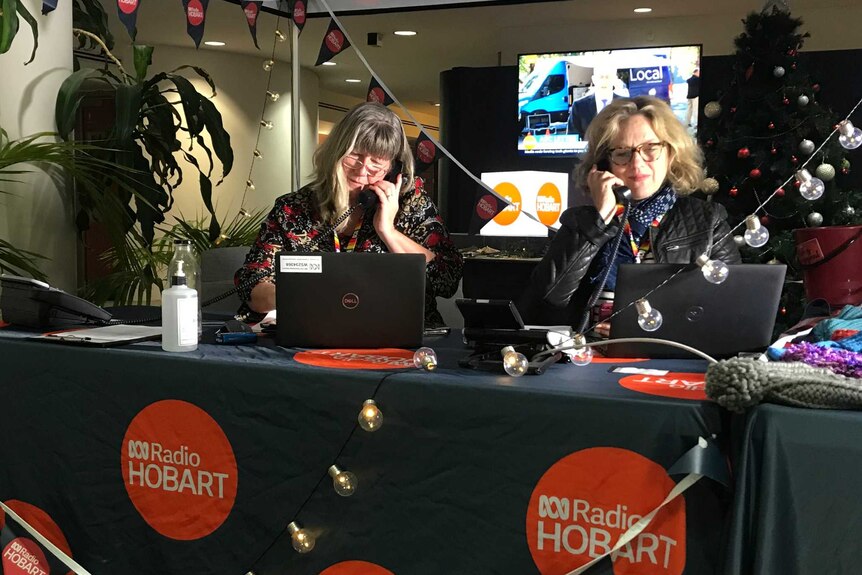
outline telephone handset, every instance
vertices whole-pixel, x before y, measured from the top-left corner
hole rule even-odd
[[[0,296],[0,311],[2,311],[3,320],[9,323],[31,327],[41,327],[58,326],[73,323],[88,322],[104,324],[111,320],[111,314],[100,307],[87,301],[50,286],[46,283],[31,278],[2,274],[0,278],[2,289]]]
[[[361,191],[357,200],[358,204],[366,210],[370,210],[371,208],[375,207],[379,199],[376,193],[371,188],[367,188]],[[383,179],[394,184],[397,184],[397,177],[401,172],[404,164],[399,160],[394,160],[391,169]]]
[[[625,186],[617,184],[615,184],[611,187],[616,197],[618,202],[623,204],[631,200],[631,192],[629,188]],[[601,171],[610,172],[611,170],[609,160],[605,157],[596,162],[597,170]]]

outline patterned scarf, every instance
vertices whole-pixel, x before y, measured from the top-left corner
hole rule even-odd
[[[648,198],[631,206],[628,223],[623,230],[624,236],[621,242],[616,256],[612,258],[611,250],[613,241],[608,241],[601,249],[597,257],[599,263],[590,279],[591,283],[595,285],[601,277],[602,273],[608,266],[612,267],[604,289],[610,291],[615,291],[617,270],[620,263],[635,263],[635,249],[639,252],[641,260],[650,247],[649,242],[649,228],[653,226],[657,227],[664,216],[673,206],[677,197],[671,185],[666,183],[661,189]],[[617,205],[617,216],[621,217],[623,206]]]

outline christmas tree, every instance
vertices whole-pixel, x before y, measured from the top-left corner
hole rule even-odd
[[[845,117],[833,113],[819,102],[822,87],[806,73],[800,51],[807,34],[798,32],[803,21],[793,17],[782,3],[770,2],[762,12],[749,14],[744,21],[745,31],[735,39],[736,49],[732,78],[727,88],[706,104],[699,134],[706,158],[707,174],[702,190],[727,207],[731,227],[741,223],[734,236],[746,263],[787,263],[787,278],[775,330],[780,331],[798,321],[803,312],[802,271],[797,258],[792,229],[810,226],[859,224],[862,220],[862,191],[849,189],[850,161],[839,137],[843,132],[852,133],[852,124],[839,125]],[[769,239],[765,244],[753,248],[742,233],[750,229],[749,236],[761,234],[758,224],[769,231]],[[818,179],[825,189],[819,197]],[[816,179],[804,185],[809,175]]]

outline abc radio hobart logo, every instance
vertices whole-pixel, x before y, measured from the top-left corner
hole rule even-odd
[[[542,575],[564,575],[608,553],[615,546],[621,535],[661,503],[674,486],[674,482],[660,465],[634,452],[623,449],[599,447],[578,451],[560,459],[545,472],[533,491],[526,514],[526,529],[528,544],[534,562]],[[647,527],[631,541],[610,555],[614,575],[680,575],[685,567],[686,551],[685,501],[680,496],[664,507]]]
[[[125,487],[132,502],[145,521],[160,534],[176,540],[194,540],[210,534],[222,524],[233,508],[237,490],[237,465],[231,445],[218,423],[204,411],[191,403],[177,400],[164,400],[149,405],[137,414],[127,429],[122,445],[121,464]]]

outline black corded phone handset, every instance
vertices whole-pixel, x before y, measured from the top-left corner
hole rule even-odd
[[[358,205],[362,206],[365,210],[369,210],[374,207],[375,207],[379,199],[374,191],[369,188],[366,188],[360,192],[358,199]],[[394,184],[397,184],[397,177],[401,172],[404,164],[399,160],[394,160],[391,169],[383,179]],[[347,211],[352,214],[353,209]]]
[[[612,189],[617,199],[618,203],[625,204],[626,202],[631,200],[631,192],[629,188],[625,186],[617,184],[614,184]],[[596,162],[597,170],[607,172],[611,171],[609,160],[605,157]]]

